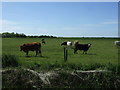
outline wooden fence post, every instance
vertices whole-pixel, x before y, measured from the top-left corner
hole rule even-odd
[[[67,56],[68,53],[67,48],[65,46],[64,48],[64,61],[66,62],[68,58],[67,59],[68,55]]]

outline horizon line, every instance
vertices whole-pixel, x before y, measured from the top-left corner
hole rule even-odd
[[[46,34],[34,35],[22,33],[12,32],[0,32],[0,34],[7,33],[22,34],[23,34],[27,36],[48,36],[59,37],[72,38],[88,38],[89,37],[94,38],[98,37],[99,38],[120,38],[119,34],[118,36],[60,36],[56,35]]]

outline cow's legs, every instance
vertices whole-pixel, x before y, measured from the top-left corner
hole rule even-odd
[[[77,49],[74,49],[74,54],[77,53]]]
[[[42,50],[36,50],[36,57],[39,53],[40,55],[41,56],[42,56],[41,51]]]
[[[38,55],[38,51],[36,49],[36,57]]]
[[[84,50],[83,53],[84,55]]]
[[[41,51],[41,50],[37,51],[36,52],[36,57],[39,53],[41,57],[42,56]]]
[[[40,56],[42,56],[42,53],[40,49],[39,52]]]
[[[83,54],[87,54],[87,51],[83,51]]]
[[[87,54],[87,51],[84,53]]]
[[[28,56],[28,51],[26,51],[26,56]]]

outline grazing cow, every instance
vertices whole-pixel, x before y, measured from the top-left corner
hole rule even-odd
[[[42,39],[42,44],[45,44],[46,43],[44,39]]]
[[[116,46],[120,46],[120,41],[116,41],[114,42]]]
[[[61,45],[68,46],[72,46],[72,42],[68,41],[64,42],[60,45],[63,46]]]
[[[26,56],[28,56],[28,52],[31,51],[36,51],[36,57],[39,53],[41,57],[42,56],[41,51],[41,43],[35,42],[32,43],[27,43],[20,46],[20,51],[24,51],[26,54]]]
[[[68,47],[72,49],[73,49],[72,44],[72,42],[68,41],[64,42],[60,45],[62,46],[62,45],[66,47]]]
[[[89,48],[90,48],[91,44],[79,44],[78,41],[75,41],[74,44],[74,55],[78,50],[82,50],[84,55],[84,52],[86,55]]]
[[[67,44],[67,42],[63,42],[61,45],[62,47],[62,45],[66,46]]]

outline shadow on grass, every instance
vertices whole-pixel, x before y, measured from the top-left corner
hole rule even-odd
[[[87,55],[98,55],[94,53],[86,53],[88,54],[84,54]]]
[[[47,56],[37,56],[39,57],[46,58],[50,58]]]
[[[50,58],[47,56],[18,56],[21,57],[32,58],[32,57],[41,58]]]
[[[81,53],[77,53],[75,54],[86,55],[98,55],[95,53],[89,53],[85,54]]]

